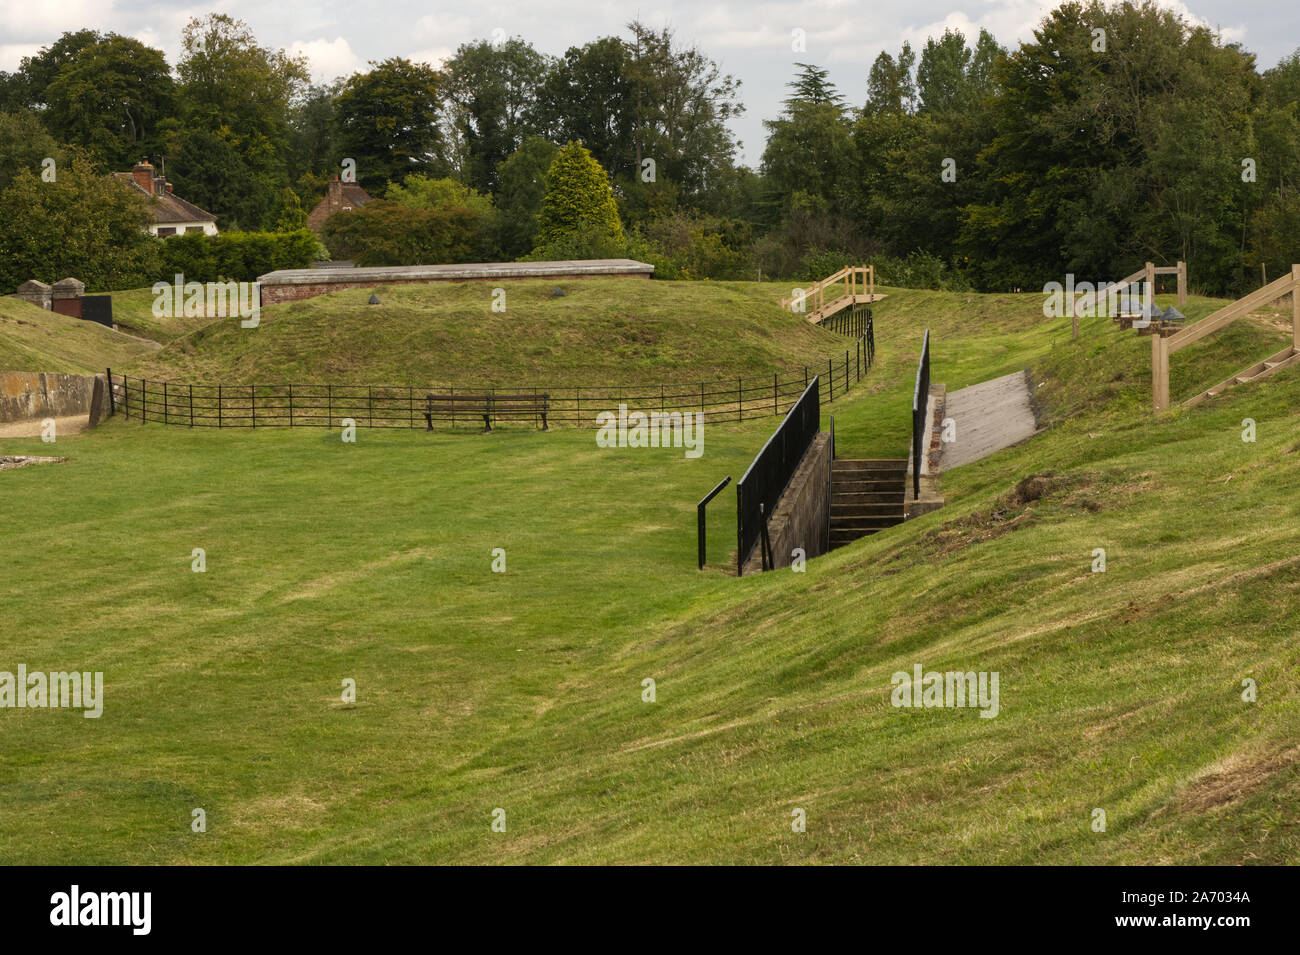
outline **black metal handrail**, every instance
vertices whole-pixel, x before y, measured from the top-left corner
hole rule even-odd
[[[756,542],[760,542],[766,518],[772,512],[820,427],[820,376],[813,379],[759,452],[737,484],[738,530],[737,574],[741,575],[746,557]]]
[[[930,381],[930,355],[929,351],[930,331],[926,329],[921,356],[918,364],[912,409],[912,462],[914,499],[919,499],[921,464],[924,447],[927,443],[925,429]]]
[[[697,504],[698,561],[698,567],[702,570],[706,561],[706,505],[731,482],[731,476],[729,475],[720,482],[703,498]]]

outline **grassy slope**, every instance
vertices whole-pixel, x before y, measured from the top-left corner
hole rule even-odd
[[[816,363],[843,349],[842,339],[779,310],[775,286],[752,283],[698,283],[605,279],[565,282],[566,296],[550,298],[555,281],[506,282],[506,312],[493,312],[491,283],[464,283],[376,289],[384,305],[367,306],[370,290],[349,291],[263,309],[258,329],[241,329],[238,319],[225,319],[176,341],[130,370],[145,377],[194,382],[281,383],[290,382],[415,385],[536,385],[651,384],[730,379]]]
[[[71,462],[4,473],[0,509],[12,546],[0,553],[0,615],[11,633],[4,667],[105,669],[106,715],[8,709],[0,724],[0,862],[452,861],[1293,862],[1300,857],[1300,672],[1296,672],[1300,534],[1293,480],[1299,457],[1300,375],[1285,373],[1194,410],[1149,418],[1149,341],[1089,320],[1078,343],[1036,315],[1036,300],[912,293],[877,311],[881,359],[872,384],[835,408],[841,454],[904,453],[907,436],[891,421],[906,400],[922,324],[936,329],[935,379],[955,387],[1032,363],[1055,427],[1037,439],[945,477],[948,508],[812,562],[803,576],[785,572],[740,580],[694,569],[693,501],[725,472],[738,476],[771,424],[709,428],[704,457],[597,450],[585,431],[478,436],[364,432],[352,447],[330,432],[195,433],[116,421],[59,449]],[[1001,715],[988,721],[967,710],[899,711],[888,705],[889,674],[913,665],[1001,672]],[[1175,356],[1174,391],[1187,395],[1272,349],[1277,333],[1260,322]],[[718,562],[735,540],[728,492],[711,507],[710,550]],[[1044,475],[1042,499],[1026,503],[1008,493],[1026,475]],[[507,549],[508,574],[489,573],[492,547]],[[209,833],[189,832],[190,809],[207,809]],[[189,572],[190,550],[207,548],[208,573]],[[338,701],[343,677],[357,679],[358,704]],[[1244,676],[1259,681],[1259,703],[1238,698]],[[1107,548],[1108,572],[1090,574],[1093,547]],[[507,808],[508,833],[490,832],[492,808]],[[793,808],[808,811],[808,833],[790,833]],[[7,441],[2,451],[50,451],[36,441]],[[1089,831],[1093,808],[1107,809],[1108,832]],[[1258,421],[1258,443],[1239,440],[1245,416]],[[658,680],[658,703],[641,702],[643,678]]]
[[[203,316],[193,316],[157,317],[152,313],[156,297],[150,288],[112,292],[114,326],[127,333],[165,344],[187,336],[211,324],[213,319]]]
[[[148,345],[115,333],[95,323],[68,317],[44,310],[12,297],[0,297],[0,370],[76,373],[103,372],[106,367],[118,368],[154,350]]]

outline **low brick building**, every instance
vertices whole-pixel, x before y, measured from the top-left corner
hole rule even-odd
[[[357,184],[341,182],[336,175],[329,185],[327,194],[308,216],[307,227],[319,234],[328,218],[337,213],[351,211],[371,201],[372,197]]]

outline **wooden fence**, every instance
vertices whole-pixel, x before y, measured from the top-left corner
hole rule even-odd
[[[1168,409],[1170,405],[1169,372],[1170,358],[1173,354],[1258,309],[1288,295],[1291,299],[1292,317],[1292,344],[1266,359],[1192,397],[1185,404],[1195,404],[1217,395],[1233,385],[1264,378],[1284,369],[1300,364],[1300,264],[1293,264],[1292,271],[1169,337],[1157,336],[1152,337],[1152,366],[1153,408],[1157,413]]]
[[[113,412],[146,423],[218,428],[301,427],[339,427],[346,417],[360,427],[425,429],[429,395],[433,397],[432,421],[448,427],[483,427],[483,414],[459,402],[445,401],[451,396],[537,396],[533,408],[527,402],[503,400],[492,416],[495,421],[520,421],[542,426],[537,408],[545,406],[549,425],[595,427],[597,415],[626,405],[629,412],[698,412],[710,421],[742,421],[787,413],[814,378],[821,377],[823,404],[845,395],[866,375],[873,358],[866,333],[842,354],[819,364],[772,374],[708,382],[636,387],[441,387],[377,386],[334,384],[195,384],[154,381],[108,372]]]

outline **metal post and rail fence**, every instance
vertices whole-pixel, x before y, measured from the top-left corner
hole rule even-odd
[[[912,409],[912,463],[914,499],[919,499],[921,465],[924,453],[928,450],[926,422],[930,380],[930,331],[926,329],[922,351],[918,364]]]
[[[798,400],[789,408],[784,419],[758,453],[737,485],[738,526],[737,575],[742,573],[745,560],[753,546],[762,540],[766,529],[766,522],[820,428],[820,376],[813,379]],[[769,569],[769,548],[763,547],[763,570]]]
[[[436,422],[447,427],[474,426],[487,431],[494,421],[528,422],[537,426],[597,427],[597,415],[626,405],[628,412],[696,413],[709,422],[739,422],[785,414],[795,406],[814,379],[821,379],[820,399],[829,402],[846,394],[865,376],[874,359],[874,340],[868,327],[841,356],[799,369],[720,381],[670,385],[554,387],[416,387],[325,383],[291,384],[197,384],[154,381],[107,371],[113,412],[146,423],[218,428],[311,427],[338,428],[345,417],[362,427],[430,430]]]

